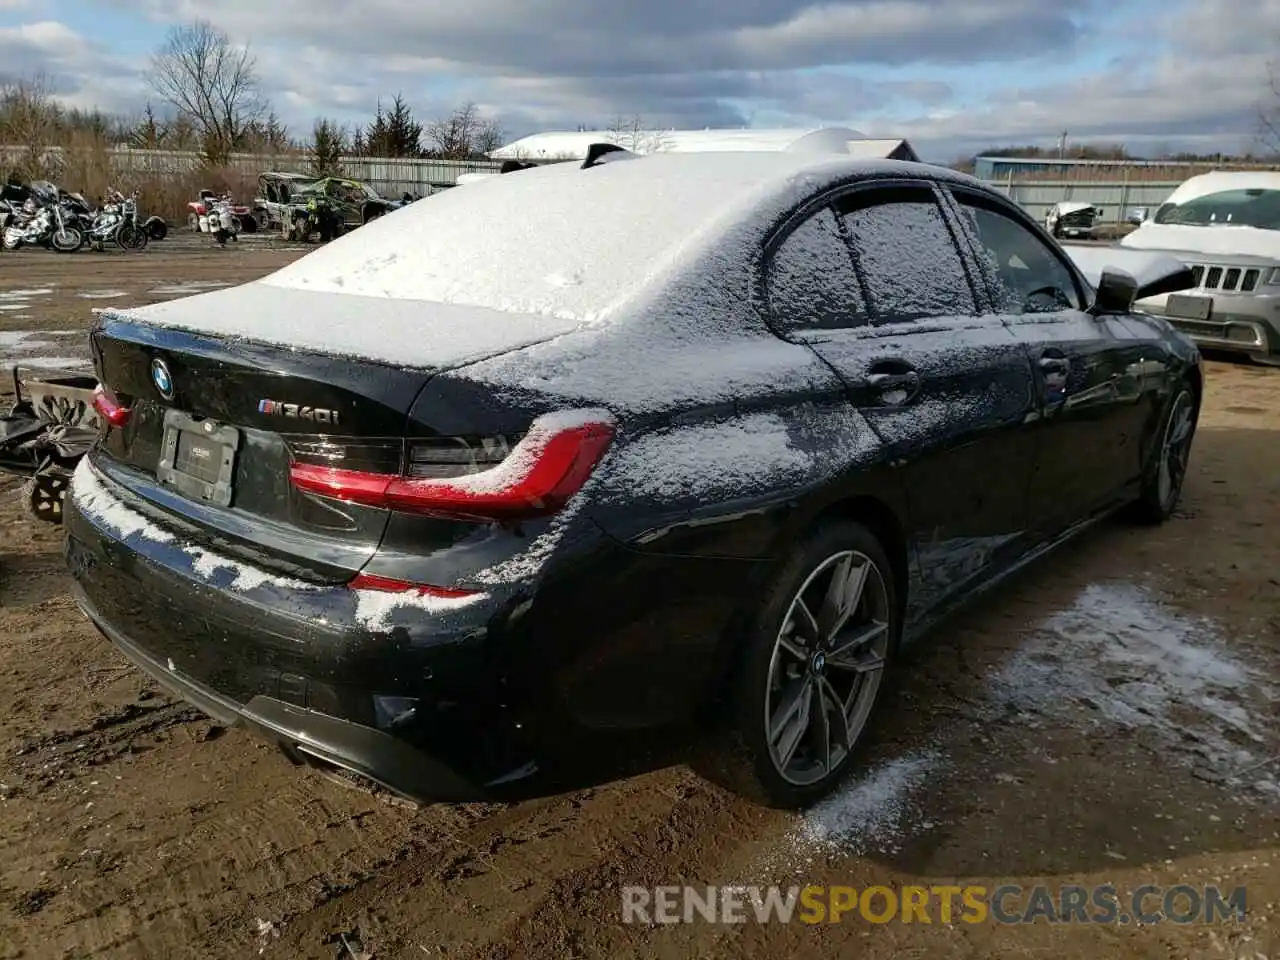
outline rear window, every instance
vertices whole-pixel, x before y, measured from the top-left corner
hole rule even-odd
[[[777,158],[762,154],[737,156],[734,163],[698,163],[688,156],[673,164],[660,156],[582,170],[572,162],[502,175],[425,198],[363,226],[264,279],[266,284],[329,292],[457,304],[589,321],[641,288],[723,217],[729,218],[777,177]]]

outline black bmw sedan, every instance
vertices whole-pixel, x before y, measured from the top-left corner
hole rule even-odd
[[[225,724],[242,723],[279,743],[294,760],[349,771],[417,801],[484,799],[535,773],[573,733],[658,727],[714,704],[720,769],[734,787],[770,805],[805,805],[830,790],[847,770],[896,654],[965,600],[1120,506],[1147,523],[1168,519],[1178,500],[1204,387],[1198,350],[1165,322],[1131,309],[1152,287],[1130,272],[1103,270],[1094,282],[1018,207],[976,180],[933,166],[784,153],[662,155],[543,167],[490,178],[400,209],[254,283],[100,317],[92,335],[104,435],[76,473],[66,510],[67,556],[83,613],[145,672]]]

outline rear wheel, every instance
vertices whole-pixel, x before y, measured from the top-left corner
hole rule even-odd
[[[836,786],[846,771],[877,702],[883,677],[891,659],[899,627],[894,583],[888,558],[874,535],[857,523],[837,522],[803,541],[759,602],[742,639],[741,656],[729,689],[728,724],[711,765],[710,775],[730,789],[771,806],[794,808],[816,801]]]
[[[1178,504],[1186,474],[1198,416],[1196,399],[1190,384],[1184,381],[1177,388],[1168,406],[1161,430],[1161,442],[1146,470],[1139,498],[1135,506],[1135,514],[1140,521],[1153,524],[1163,522],[1172,515]]]

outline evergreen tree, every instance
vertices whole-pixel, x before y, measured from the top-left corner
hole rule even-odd
[[[393,155],[389,152],[391,146],[388,120],[379,100],[376,110],[375,117],[367,129],[364,139],[364,156],[385,157]]]
[[[422,156],[421,141],[424,126],[414,119],[411,108],[404,101],[401,94],[397,93],[387,117],[387,152],[382,156],[411,158]]]
[[[317,177],[341,175],[341,158],[345,151],[346,144],[345,130],[335,122],[326,118],[318,118],[314,124],[310,155],[310,163],[312,171]]]

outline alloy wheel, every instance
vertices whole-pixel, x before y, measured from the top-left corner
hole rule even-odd
[[[1170,508],[1180,492],[1186,473],[1193,431],[1194,405],[1190,391],[1182,390],[1176,397],[1171,407],[1160,454],[1160,460],[1157,479],[1159,504],[1166,509]]]
[[[882,680],[890,644],[890,614],[885,575],[865,553],[844,550],[827,558],[808,576],[791,600],[772,650],[764,708],[765,732],[770,758],[781,778],[796,786],[810,786],[828,777],[841,766],[864,729]]]

